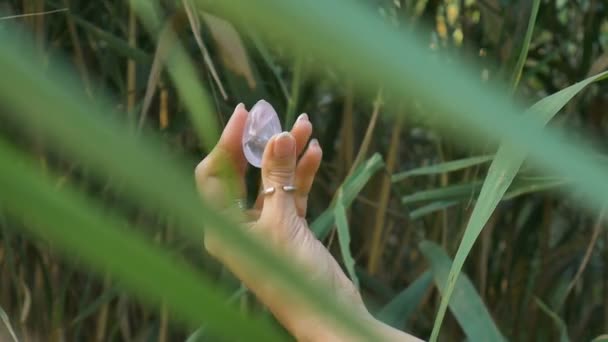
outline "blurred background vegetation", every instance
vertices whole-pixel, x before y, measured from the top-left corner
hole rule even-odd
[[[7,22],[24,28],[23,35],[34,38],[40,64],[52,69],[55,57],[67,57],[80,77],[79,82],[93,105],[100,93],[111,94],[116,111],[127,113],[121,120],[136,135],[145,130],[156,130],[172,153],[186,156],[194,166],[206,153],[163,63],[175,44],[174,36],[163,34],[172,29],[195,61],[219,122],[224,124],[239,101],[249,108],[260,99],[266,99],[279,111],[284,127],[289,127],[299,113],[308,113],[324,152],[324,160],[311,196],[309,216],[314,228],[324,226],[320,220],[341,186],[350,186],[353,200],[347,211],[351,241],[350,250],[365,301],[377,316],[419,337],[430,335],[440,298],[428,272],[432,254],[444,259],[455,254],[496,146],[488,143],[465,149],[445,138],[415,99],[386,97],[379,85],[374,99],[357,91],[352,80],[328,66],[319,66],[315,56],[299,50],[295,61],[285,46],[271,44],[254,32],[207,11],[200,15],[184,2],[164,1],[163,31],[151,39],[126,1],[30,0],[5,0],[0,3],[0,31]],[[451,307],[440,337],[447,341],[471,338],[461,318],[487,309],[498,330],[511,341],[570,339],[574,341],[589,340],[608,330],[608,235],[601,216],[592,216],[573,207],[574,198],[557,194],[564,181],[538,176],[525,166],[484,228],[462,271],[473,286],[458,285],[454,295],[462,307]],[[536,2],[527,0],[362,0],[381,18],[395,27],[419,32],[437,60],[448,65],[463,57],[476,63],[480,83],[511,83],[516,99],[529,104],[608,68],[608,4],[599,0],[542,0],[529,45],[525,39]],[[86,271],[78,262],[60,257],[48,243],[21,233],[19,227],[27,223],[4,215],[0,204],[0,305],[20,341],[167,341],[205,339],[204,333],[196,333],[173,320],[165,307],[158,310],[140,304],[111,280]],[[268,315],[224,269],[204,254],[199,242],[186,241],[176,233],[171,219],[125,202],[108,179],[103,182],[89,177],[89,171],[78,162],[53,153],[37,135],[0,120],[0,132],[35,157],[41,169],[56,176],[57,188],[67,182],[103,201],[108,208],[117,209],[129,217],[129,222],[160,244],[213,275],[221,286],[236,292],[233,302],[244,311]],[[554,119],[551,125],[568,126],[573,138],[592,142],[599,150],[606,150],[608,91],[600,82],[573,99]],[[321,229],[324,242],[340,262],[349,257],[341,250],[333,229]],[[254,193],[259,173],[251,169],[247,177]],[[402,112],[407,119],[380,115],[389,110]],[[518,63],[523,50],[525,58],[520,77]],[[368,159],[366,172],[353,172]],[[343,183],[353,175],[360,184]],[[10,330],[0,324],[7,337]]]

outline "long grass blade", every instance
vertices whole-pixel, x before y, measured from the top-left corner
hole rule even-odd
[[[217,118],[213,114],[211,103],[200,81],[194,64],[181,44],[177,35],[173,30],[166,30],[165,33],[167,41],[173,41],[173,46],[166,60],[168,71],[176,87],[179,96],[186,106],[195,130],[204,147],[209,151],[213,147],[219,137],[219,126]],[[149,32],[154,35],[161,29],[159,9],[156,1],[131,0],[129,1]]]
[[[2,307],[0,305],[0,318],[5,326],[7,330],[13,341],[14,342],[19,342],[19,341],[10,322],[10,320],[8,316]]]
[[[183,0],[183,5],[190,23],[192,32],[193,32],[196,42],[201,52],[204,61],[208,68],[210,73],[220,92],[224,100],[228,100],[228,97],[216,70],[215,66],[203,41],[200,30],[201,30],[200,16],[194,5],[191,0]]]
[[[568,334],[567,327],[563,320],[545,304],[537,297],[535,299],[536,303],[541,309],[541,310],[551,318],[558,328],[559,330],[560,342],[569,342],[570,340]]]
[[[179,262],[132,231],[124,228],[126,223],[96,209],[94,205],[83,196],[65,187],[58,192],[53,181],[35,171],[35,167],[22,158],[4,143],[0,143],[0,155],[5,165],[0,172],[0,186],[3,190],[2,194],[3,204],[12,214],[21,217],[28,223],[27,227],[35,234],[61,246],[64,250],[80,257],[100,270],[104,269],[121,280],[121,284],[149,303],[158,303],[160,298],[190,324],[199,324],[202,319],[216,332],[230,338],[245,339],[255,336],[259,339],[281,340],[280,336],[268,325],[264,326],[261,322],[253,322],[235,309],[225,306],[220,294],[210,281],[185,264]],[[240,329],[233,329],[233,324],[238,324]],[[30,210],[34,204],[37,210]],[[95,243],[82,243],[88,241]]]
[[[435,322],[430,340],[435,341],[438,335],[442,321],[457,280],[465,260],[478,236],[515,177],[527,156],[526,150],[517,148],[509,142],[504,142],[499,148],[491,165],[468,223],[460,245],[456,254],[448,280],[443,291],[443,296]],[[532,106],[526,114],[535,120],[537,124],[544,125],[571,99],[588,85],[602,78],[607,74],[600,74],[573,85],[543,99]]]
[[[376,153],[354,171],[351,176],[344,181],[340,188],[343,193],[342,203],[345,207],[349,207],[359,193],[374,174],[384,166],[383,160],[380,154]],[[334,212],[333,208],[329,208],[320,215],[311,225],[311,229],[318,239],[324,239],[330,231],[333,223],[334,223]]]
[[[496,326],[481,298],[472,283],[467,276],[463,274],[458,279],[455,285],[458,295],[451,298],[449,307],[454,316],[470,341],[504,341],[505,339]],[[449,257],[441,247],[429,241],[422,241],[419,246],[422,253],[429,262],[434,276],[435,283],[445,299],[444,289],[443,285],[447,281],[452,263]]]
[[[350,239],[351,241],[350,233],[346,211],[342,190],[340,190],[334,210],[335,221],[341,254],[348,273],[356,288],[359,288],[359,280],[355,271],[355,261],[350,250]]]
[[[392,182],[398,182],[413,176],[432,175],[456,171],[491,161],[495,157],[492,155],[487,155],[485,156],[478,156],[457,160],[436,164],[407,171],[395,174],[391,177]]]
[[[382,308],[376,315],[376,317],[385,323],[401,330],[405,321],[406,323],[419,306],[424,297],[424,293],[428,290],[432,280],[432,272],[426,271]]]
[[[529,48],[532,38],[536,21],[537,16],[539,11],[541,0],[533,0],[530,16],[526,32],[518,58],[517,62],[513,71],[510,82],[511,90],[514,91],[519,83],[528,54]]]

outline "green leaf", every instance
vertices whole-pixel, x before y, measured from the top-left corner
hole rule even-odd
[[[462,274],[458,279],[455,285],[455,295],[450,299],[449,308],[470,341],[504,341],[505,339],[496,326],[491,316],[472,283],[466,275]],[[445,299],[443,284],[447,281],[452,262],[449,257],[441,247],[429,241],[422,241],[419,246],[421,251],[430,264],[434,276],[435,284]]]
[[[25,46],[24,42],[13,39],[9,32],[1,31],[0,44],[12,47],[0,55],[0,74],[13,82],[0,82],[0,99],[8,110],[0,111],[0,115],[11,118],[14,122],[24,125],[44,138],[48,148],[54,147],[57,151],[89,168],[92,177],[112,177],[113,184],[119,184],[124,200],[133,201],[149,210],[156,210],[157,214],[174,218],[178,232],[185,235],[196,244],[202,237],[201,225],[222,235],[233,250],[247,254],[248,260],[275,281],[289,287],[326,318],[366,338],[374,339],[375,333],[367,326],[358,324],[359,320],[319,286],[306,278],[293,262],[284,260],[261,243],[237,228],[236,218],[221,214],[200,198],[193,184],[191,166],[165,151],[156,140],[145,134],[136,136],[112,115],[112,107],[102,99],[98,99],[99,106],[92,106],[77,85],[76,78],[59,63],[48,69],[36,62],[34,49]],[[57,237],[72,242],[77,239],[80,245],[70,245],[73,249],[82,245],[83,250],[98,242],[85,236],[71,237],[71,231],[61,230]],[[86,260],[95,267],[102,265],[101,254]],[[193,312],[181,312],[179,304],[173,303],[167,306],[183,316]],[[160,293],[148,293],[149,299]],[[128,242],[122,249],[129,251]],[[129,276],[119,272],[119,278]],[[33,93],[38,101],[31,101]],[[130,235],[122,234],[126,240]],[[166,291],[173,292],[169,286]],[[112,263],[111,267],[120,267]]]
[[[427,166],[395,174],[391,178],[392,182],[398,182],[410,177],[415,176],[439,174],[456,171],[491,161],[495,157],[492,155],[487,155],[485,156],[478,156],[457,160]]]
[[[528,54],[530,43],[531,42],[536,20],[540,5],[540,0],[533,0],[530,16],[525,36],[521,48],[519,56],[511,77],[510,83],[512,91],[514,91],[519,83],[521,76]]]
[[[334,210],[335,221],[341,254],[346,268],[351,280],[352,280],[356,287],[359,288],[359,281],[355,269],[355,262],[350,251],[350,234],[347,216],[345,207],[343,203],[344,199],[342,190],[339,190],[336,204]]]
[[[465,260],[478,236],[518,172],[527,155],[527,151],[517,147],[509,142],[504,142],[499,148],[491,165],[468,223],[462,240],[455,257],[449,277],[444,289],[443,296],[435,322],[430,340],[435,341],[438,335],[443,318],[457,279]],[[544,126],[563,106],[588,85],[605,77],[608,73],[603,73],[587,79],[562,90],[537,102],[527,111],[526,115],[531,117],[537,125]]]
[[[380,154],[376,153],[365,162],[358,166],[349,178],[344,181],[340,188],[343,194],[342,203],[345,208],[350,206],[356,197],[374,174],[384,166],[384,162]],[[324,239],[329,232],[334,222],[334,212],[333,208],[329,208],[320,215],[310,226],[311,229],[318,239]]]
[[[569,182],[565,180],[557,179],[533,179],[529,180],[519,180],[514,183],[505,194],[502,200],[509,200],[522,195],[549,190],[569,184]]]
[[[106,290],[78,314],[75,318],[71,320],[70,324],[73,325],[77,324],[81,322],[90,316],[97,312],[100,307],[105,304],[117,297],[118,293],[117,289],[114,287],[110,287],[112,288]]]
[[[413,194],[402,197],[402,204],[408,204],[433,200],[448,200],[459,199],[467,197],[471,197],[477,194],[482,185],[482,181],[475,181],[470,183],[451,185],[435,189],[420,191]]]
[[[410,218],[414,219],[428,214],[454,205],[479,194],[479,190],[482,186],[482,182],[471,182],[473,183],[451,185],[435,189],[420,191],[413,194],[402,197],[402,204],[409,204],[428,201],[433,202],[410,212]],[[571,183],[567,180],[552,178],[522,178],[514,180],[501,200],[509,200],[525,194],[553,189]]]
[[[109,33],[77,16],[73,15],[72,12],[69,12],[72,17],[74,22],[98,38],[106,42],[111,49],[118,53],[118,54],[132,59],[139,63],[148,64],[152,62],[152,56],[144,51],[140,49],[131,46],[125,41]]]
[[[179,40],[178,36],[173,30],[174,22],[168,21],[165,25],[170,28],[163,30],[162,34],[166,40],[174,42],[170,49],[170,53],[166,60],[167,68],[177,90],[179,96],[186,106],[195,130],[204,147],[209,151],[213,148],[219,137],[219,126],[217,118],[214,116],[210,100],[199,78],[197,77],[198,73],[193,62]],[[153,35],[161,29],[160,22],[160,18],[158,5],[156,1],[129,0],[149,32]]]
[[[426,271],[382,308],[376,315],[377,318],[385,323],[401,330],[405,321],[406,323],[411,316],[419,306],[424,297],[424,293],[427,291],[432,279],[432,274],[428,271]]]
[[[410,211],[409,216],[411,220],[415,220],[420,218],[424,216],[440,210],[447,209],[461,202],[458,200],[453,200],[449,201],[436,201],[418,208],[414,210]]]
[[[0,319],[6,327],[7,330],[14,342],[19,342],[19,341],[16,335],[10,322],[10,320],[8,316],[2,307],[0,305]]]
[[[606,334],[598,336],[591,341],[592,342],[608,342],[608,334]]]
[[[0,185],[4,207],[11,213],[22,218],[28,223],[26,227],[33,233],[58,245],[71,256],[79,256],[84,261],[96,267],[98,271],[105,270],[121,280],[121,285],[149,303],[158,304],[160,299],[182,319],[191,324],[200,324],[202,319],[214,331],[230,338],[243,339],[254,338],[264,340],[281,340],[280,335],[268,324],[258,320],[254,322],[236,309],[225,306],[223,296],[213,285],[211,281],[187,265],[177,260],[133,231],[125,228],[127,223],[99,209],[85,197],[66,187],[58,191],[53,181],[36,171],[34,166],[19,157],[17,153],[0,140],[0,156],[4,166],[0,171]],[[233,329],[235,323],[240,329]]]
[[[537,304],[542,310],[545,313],[551,318],[559,329],[560,337],[560,342],[569,342],[570,340],[568,336],[567,326],[560,317],[541,301],[539,298],[535,297],[535,300]]]

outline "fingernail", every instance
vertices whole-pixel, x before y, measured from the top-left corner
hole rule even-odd
[[[319,147],[320,145],[319,146],[319,141],[315,138],[313,138],[310,142],[310,146],[314,146]]]
[[[246,110],[245,105],[243,103],[239,103],[235,108],[235,112],[241,110]]]
[[[289,156],[294,153],[295,145],[295,140],[292,135],[288,132],[283,132],[277,136],[274,143],[274,156],[278,158],[285,158]]]
[[[304,120],[309,120],[308,115],[305,113],[301,114],[300,114],[297,119],[297,121]]]

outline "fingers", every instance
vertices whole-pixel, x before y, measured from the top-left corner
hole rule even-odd
[[[308,146],[307,150],[306,150],[298,163],[295,173],[295,184],[297,188],[295,200],[299,217],[300,216],[305,218],[307,206],[308,196],[321,162],[322,158],[322,150],[317,139],[313,139]]]
[[[292,128],[291,132],[296,142],[296,155],[299,156],[302,152],[306,146],[306,144],[310,138],[313,128],[307,114],[303,113],[297,119]],[[261,210],[263,202],[263,197],[261,194],[256,200],[254,208]]]
[[[282,187],[294,185],[296,161],[296,140],[292,134],[288,132],[284,132],[273,137],[265,148],[262,160],[262,179],[263,189],[274,189],[273,193],[264,195],[263,202],[263,207],[260,220],[270,219],[275,222],[277,218],[286,217],[297,217],[297,213],[294,200],[293,192],[286,192]]]
[[[241,142],[243,132],[248,113],[243,104],[239,104],[235,109],[218,142],[214,149],[197,166],[195,170],[195,177],[197,186],[200,193],[206,198],[210,199],[214,204],[218,204],[223,207],[238,198],[242,198],[245,190],[244,181],[243,177],[246,169],[246,160],[242,151]]]
[[[294,124],[293,129],[292,127],[291,133],[294,137],[296,141],[296,155],[299,156],[305,148],[308,141],[312,133],[313,128],[311,123],[308,118],[308,115],[304,113],[299,116]]]

